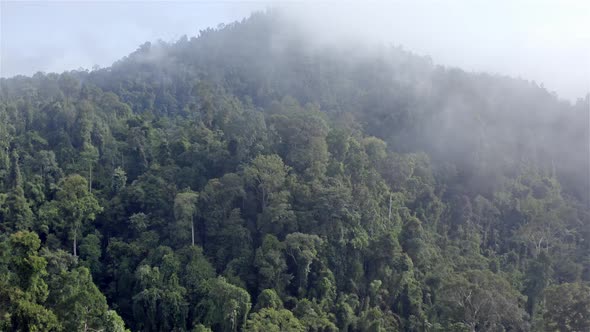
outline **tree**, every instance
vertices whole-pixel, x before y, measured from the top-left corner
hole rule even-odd
[[[44,181],[44,187],[46,191],[46,194],[50,193],[56,188],[59,181],[63,176],[63,172],[58,163],[56,159],[56,155],[54,151],[48,150],[40,150],[36,161],[38,164],[38,168],[37,172],[43,177]]]
[[[564,283],[566,284],[552,286],[546,289],[544,294],[545,300],[545,308],[543,316],[545,323],[545,331],[562,331],[581,332],[590,330],[590,287],[579,283]]]
[[[26,231],[22,231],[14,233],[10,237],[10,262],[9,268],[13,271],[16,283],[20,289],[29,293],[28,297],[32,300],[41,302],[45,301],[47,294],[47,286],[43,278],[47,273],[45,269],[47,263],[45,259],[38,254],[41,243],[39,237],[34,233]]]
[[[536,312],[536,307],[541,298],[544,291],[550,282],[551,268],[551,263],[549,258],[543,251],[535,260],[530,262],[526,272],[523,294],[527,295],[527,306],[526,304],[527,311],[530,315],[534,315]]]
[[[136,52],[104,69],[0,78],[0,331],[29,330],[124,330],[123,320],[135,331],[305,330],[310,331],[465,331],[590,330],[584,325],[586,289],[590,280],[589,140],[588,111],[590,95],[572,105],[531,82],[440,67],[393,46],[355,50],[355,45],[314,45],[302,31],[293,31],[273,9],[238,22],[203,31],[197,37],[142,45]]]
[[[568,218],[563,216],[567,210],[562,199],[559,185],[555,179],[547,178],[543,178],[535,173],[525,173],[520,177],[515,185],[513,191],[522,190],[526,194],[515,193],[519,196],[517,210],[521,212],[526,221],[519,229],[516,236],[528,246],[535,257],[539,255],[542,250],[549,251],[550,246],[557,246],[560,242],[560,237],[568,230],[565,222]]]
[[[489,271],[481,270],[471,270],[458,275],[453,275],[445,282],[439,295],[441,307],[453,321],[463,323],[472,330],[492,331],[502,329],[522,330],[526,328],[526,320],[527,316],[524,310],[524,300],[506,280]]]
[[[254,308],[255,312],[265,308],[279,309],[283,308],[283,303],[277,293],[272,289],[264,289],[258,297],[256,305]]]
[[[47,301],[54,310],[65,330],[72,331],[89,331],[96,330],[104,326],[108,309],[107,300],[93,282],[89,270],[83,266],[69,271],[63,269],[59,275],[52,276],[51,288],[53,289]]]
[[[198,226],[205,251],[212,255],[217,269],[226,269],[230,261],[243,267],[251,265],[246,257],[253,254],[250,231],[247,227],[247,222],[243,217],[242,209],[237,206],[244,207],[246,194],[243,184],[243,178],[235,173],[227,173],[220,178],[210,180],[200,194],[200,201],[199,208],[201,221]],[[238,264],[239,259],[244,261]]]
[[[288,169],[284,164],[281,158],[277,155],[258,155],[244,170],[244,176],[247,182],[253,186],[258,196],[259,205],[262,212],[264,211],[268,205],[269,201],[278,193],[284,184],[287,175]]]
[[[422,222],[417,218],[413,216],[409,216],[404,222],[402,230],[400,234],[400,243],[403,249],[410,257],[415,264],[424,264],[424,254],[426,245],[424,237],[424,230],[422,226]]]
[[[271,122],[276,129],[279,136],[276,143],[278,145],[277,150],[279,150],[287,163],[299,172],[305,174],[311,178],[316,177],[320,177],[324,174],[328,157],[328,150],[326,140],[328,133],[328,126],[323,115],[319,110],[318,105],[307,104],[305,108],[301,108],[298,102],[291,97],[285,97],[281,102],[273,105],[273,114],[270,118]]]
[[[118,315],[116,311],[112,310],[108,310],[106,313],[104,321],[104,328],[105,332],[130,332],[130,330],[126,329],[125,326],[123,319]]]
[[[257,229],[261,234],[270,233],[280,236],[296,229],[295,221],[296,221],[295,215],[291,208],[290,201],[291,196],[285,187],[289,169],[278,155],[260,155],[253,160],[249,166],[244,169],[244,175],[245,181],[255,191],[257,200],[257,209],[259,213],[257,216]]]
[[[94,196],[88,189],[88,183],[81,175],[71,175],[61,180],[58,191],[56,194],[56,201],[61,217],[66,223],[73,245],[73,255],[77,257],[77,242],[86,223],[95,219],[97,213],[102,212],[102,209]]]
[[[251,307],[250,296],[246,290],[228,283],[222,276],[217,278],[211,279],[208,283],[208,293],[205,299],[200,302],[199,307],[202,308],[203,322],[216,330],[225,331],[237,331],[242,325],[246,323],[247,317]]]
[[[111,189],[114,194],[118,193],[125,188],[127,182],[127,178],[126,173],[121,167],[118,167],[114,169],[112,179]]]
[[[282,294],[292,277],[287,274],[287,264],[283,252],[286,246],[278,240],[274,235],[266,234],[261,245],[256,251],[254,264],[258,270],[258,286],[264,289],[273,289]]]
[[[323,241],[316,235],[297,233],[291,233],[285,239],[285,251],[295,265],[297,273],[298,287],[298,294],[303,295],[307,292],[308,276],[311,269],[311,265],[314,260],[317,257],[319,248]]]
[[[138,291],[133,297],[133,307],[134,315],[140,319],[137,322],[137,328],[146,331],[159,331],[166,330],[185,329],[186,322],[188,315],[188,304],[185,299],[186,289],[179,284],[179,280],[175,272],[166,273],[166,264],[162,264],[161,268],[147,265],[142,265],[137,269],[136,274],[138,285]]]
[[[181,281],[182,286],[186,288],[187,300],[189,304],[188,321],[191,323],[197,322],[200,313],[198,309],[198,303],[206,296],[208,291],[207,286],[207,280],[215,277],[215,271],[213,267],[209,262],[203,252],[202,248],[198,246],[187,246],[180,250],[179,254],[182,269],[179,275],[182,276]]]
[[[37,331],[59,331],[61,326],[54,312],[44,306],[49,293],[48,286],[43,277],[47,275],[46,267],[47,261],[38,254],[41,243],[39,237],[34,233],[26,231],[20,231],[11,235],[7,246],[0,246],[5,253],[6,257],[0,257],[8,260],[0,259],[0,271],[3,275],[0,279],[0,328],[8,330]]]
[[[198,193],[190,191],[185,191],[187,192],[178,193],[174,201],[174,214],[177,222],[190,223],[192,244],[194,247],[195,243],[195,231],[194,218],[197,211],[197,205],[199,197]]]
[[[7,207],[6,218],[6,223],[11,225],[8,227],[12,230],[25,230],[32,229],[33,223],[33,213],[31,210],[24,193],[22,186],[17,186],[8,193],[5,203]]]
[[[99,157],[99,152],[97,148],[93,146],[89,143],[85,143],[81,152],[80,151],[81,165],[82,169],[88,170],[88,188],[89,192],[92,192],[92,187],[93,179],[92,177],[93,167],[96,163]]]
[[[245,326],[243,331],[262,332],[302,332],[307,330],[305,328],[301,323],[290,311],[284,309],[264,308],[258,312],[252,313]]]
[[[334,323],[330,320],[328,315],[323,311],[319,308],[319,306],[312,302],[307,299],[303,299],[298,301],[296,306],[293,310],[294,315],[298,318],[307,331],[325,331],[334,332],[338,330]]]
[[[100,241],[100,237],[95,234],[88,234],[83,238],[79,248],[80,257],[83,262],[82,264],[88,268],[95,276],[100,274],[102,266],[100,260],[102,254],[101,250]]]
[[[386,312],[382,311],[379,307],[372,307],[360,313],[358,320],[358,329],[364,331],[399,331],[400,329],[399,325],[398,318],[394,316],[391,312]],[[412,330],[408,328],[407,330]]]
[[[14,150],[11,157],[11,173],[8,181],[12,189],[8,193],[5,204],[7,205],[6,222],[11,224],[11,229],[16,230],[23,230],[30,229],[33,225],[33,214],[24,193],[22,176],[20,170],[18,153]]]

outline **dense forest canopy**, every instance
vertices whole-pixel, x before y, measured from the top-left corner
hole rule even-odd
[[[573,104],[526,80],[447,69],[398,47],[350,44],[318,44],[278,11],[271,10],[173,43],[146,43],[107,69],[0,78],[0,330],[13,331],[455,331],[590,331],[590,204],[589,95]]]

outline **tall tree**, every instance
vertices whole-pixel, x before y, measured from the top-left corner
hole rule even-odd
[[[195,243],[195,229],[194,218],[197,212],[197,206],[199,197],[198,193],[190,191],[181,192],[177,194],[174,201],[174,214],[177,221],[185,224],[190,224],[191,232],[191,243],[194,247]]]
[[[265,210],[273,196],[278,192],[284,184],[287,176],[288,168],[284,164],[281,158],[277,155],[258,155],[244,170],[244,175],[247,182],[250,183],[257,192],[259,204],[261,211]]]
[[[211,279],[208,283],[208,295],[199,305],[202,309],[203,321],[217,330],[221,331],[234,332],[238,330],[242,325],[246,323],[247,317],[251,307],[250,296],[246,290],[229,283],[222,277]]]
[[[19,156],[17,151],[13,149],[11,156],[11,167],[9,179],[10,188],[5,203],[7,207],[6,219],[7,228],[13,230],[23,230],[30,229],[33,225],[33,214],[30,208],[29,203],[25,197],[24,186],[19,164]]]
[[[102,209],[97,200],[89,190],[87,181],[81,175],[70,175],[62,180],[59,185],[59,189],[56,195],[56,203],[61,217],[65,223],[72,241],[73,256],[77,256],[77,250],[78,240],[82,235],[83,228],[87,222],[93,221],[96,217],[96,213],[101,213]]]

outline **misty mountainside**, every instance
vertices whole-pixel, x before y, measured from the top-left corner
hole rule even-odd
[[[590,94],[572,104],[530,81],[436,66],[431,59],[394,46],[374,45],[360,41],[326,38],[275,9],[174,42],[146,43],[108,68],[0,79],[0,331],[451,331],[590,331]]]

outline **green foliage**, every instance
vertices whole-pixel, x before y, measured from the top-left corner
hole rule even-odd
[[[125,325],[123,319],[113,310],[108,310],[106,313],[104,320],[104,328],[105,332],[129,332],[129,330],[125,328]]]
[[[566,283],[549,287],[545,291],[544,296],[546,301],[543,316],[545,323],[545,331],[585,331],[590,329],[590,287],[577,283]]]
[[[190,191],[177,194],[174,201],[174,214],[177,221],[182,224],[189,224],[191,231],[191,244],[195,246],[195,231],[194,218],[197,212],[198,194]],[[176,232],[180,233],[179,230]]]
[[[81,175],[72,175],[63,179],[59,185],[59,189],[56,194],[56,200],[54,201],[59,212],[60,220],[56,222],[64,223],[63,228],[67,229],[68,236],[73,242],[73,254],[77,257],[77,240],[81,237],[83,229],[87,222],[94,220],[97,213],[103,211],[96,199],[89,190],[87,181]]]
[[[8,330],[49,331],[58,331],[61,327],[55,313],[43,305],[49,294],[48,284],[42,279],[47,273],[46,269],[47,261],[38,254],[41,242],[36,234],[26,231],[22,231],[11,234],[8,243],[1,248],[6,251],[0,262],[1,270],[4,276],[0,279],[0,302],[3,306],[0,310],[0,326]]]
[[[108,309],[106,299],[93,282],[89,270],[83,266],[69,271],[63,271],[58,275],[54,275],[51,279],[52,288],[61,290],[58,292],[51,293],[48,299],[48,303],[53,309],[64,329],[69,331],[76,330],[98,329],[104,325],[105,315]]]
[[[206,324],[222,331],[237,331],[239,326],[245,323],[251,307],[250,296],[244,289],[230,284],[222,277],[218,277],[209,281],[207,286],[208,292],[205,298],[199,305],[202,309],[203,320]]]
[[[302,332],[306,330],[297,318],[294,317],[293,313],[285,309],[263,308],[263,309],[250,315],[250,316],[244,328],[245,331],[262,332],[270,331],[275,332],[285,331],[286,332]]]
[[[256,255],[254,263],[258,271],[257,280],[261,288],[268,289],[273,289],[282,294],[292,278],[293,277],[287,274],[287,264],[283,253],[285,248],[284,243],[281,243],[274,235],[266,234],[261,245],[256,251]]]
[[[41,305],[24,300],[17,300],[10,309],[11,313],[9,317],[5,316],[6,321],[0,321],[0,326],[7,329],[33,331],[37,332],[46,331],[60,331],[60,326],[56,317],[52,312]],[[10,322],[9,322],[6,318],[10,318]]]
[[[147,43],[108,69],[0,78],[0,330],[61,331],[96,330],[113,331],[219,331],[587,331],[590,270],[589,156],[571,151],[588,151],[588,98],[568,105],[534,83],[434,66],[427,58],[417,57],[398,48],[382,48],[378,56],[366,49],[319,47],[284,22],[280,13],[272,10],[174,43]]]
[[[502,326],[516,330],[526,329],[523,298],[511,286],[505,279],[488,271],[471,270],[464,273],[460,276],[454,276],[443,284],[440,295],[442,308],[449,311],[449,317],[454,322],[460,322],[472,329],[478,328],[486,330],[495,330]]]
[[[265,308],[276,309],[283,309],[283,303],[277,293],[272,289],[264,289],[258,297],[256,305],[254,308],[255,312]]]
[[[180,285],[176,273],[167,273],[166,269],[161,269],[157,267],[151,267],[148,265],[143,265],[138,268],[136,273],[138,293],[133,296],[133,312],[136,317],[141,317],[141,321],[138,327],[143,330],[148,331],[173,330],[175,329],[184,328],[188,314],[187,309],[187,304],[185,299],[186,289]]]
[[[294,315],[300,320],[307,331],[339,331],[335,325],[331,320],[329,315],[323,311],[315,304],[306,299],[302,299],[302,300],[298,302],[296,306],[293,310]]]

